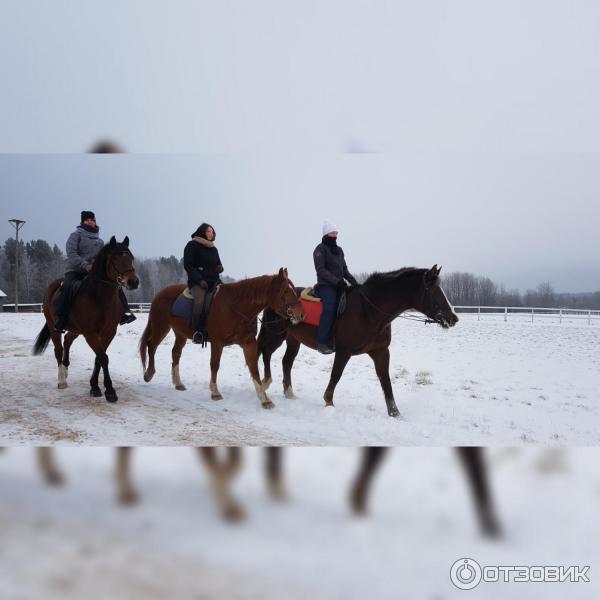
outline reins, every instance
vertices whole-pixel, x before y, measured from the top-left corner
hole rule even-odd
[[[379,307],[369,299],[365,292],[362,290],[362,286],[358,286],[358,291],[365,300],[371,306],[386,317],[390,322],[396,318],[402,318],[415,321],[422,322],[427,325],[428,324],[436,323],[436,321],[428,318],[419,317],[415,315],[406,315],[398,313],[389,313],[385,311]],[[423,294],[424,296],[425,292],[424,290]]]

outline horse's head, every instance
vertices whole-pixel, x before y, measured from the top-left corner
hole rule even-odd
[[[288,273],[286,268],[280,268],[277,276],[273,279],[272,290],[270,298],[270,307],[281,316],[290,320],[293,325],[300,323],[304,318],[304,310],[294,286],[292,282],[288,277]]]
[[[129,248],[129,239],[126,235],[122,243],[118,243],[113,235],[107,245],[106,272],[108,278],[115,281],[119,285],[124,286],[131,290],[137,289],[140,282],[133,265],[134,257]]]
[[[426,271],[423,277],[423,293],[421,301],[422,306],[416,306],[415,308],[437,323],[443,328],[446,329],[455,325],[459,319],[448,301],[439,281],[439,275],[441,267],[437,268],[437,264],[430,269]]]

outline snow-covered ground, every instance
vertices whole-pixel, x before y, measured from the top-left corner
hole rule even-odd
[[[452,331],[401,319],[394,321],[390,371],[401,419],[389,418],[372,362],[366,355],[352,358],[334,394],[336,408],[325,408],[322,398],[333,360],[303,347],[292,370],[296,400],[284,399],[281,386],[283,345],[272,358],[274,381],[268,393],[277,406],[271,412],[260,408],[239,347],[225,348],[218,383],[224,399],[212,402],[208,388],[210,351],[190,344],[184,348],[180,369],[187,391],[175,391],[170,378],[172,334],[157,351],[157,374],[151,383],[144,383],[136,345],[148,315],[141,315],[132,325],[121,327],[109,350],[111,372],[120,400],[111,405],[102,398],[90,398],[88,382],[94,355],[81,337],[73,344],[68,390],[57,390],[57,368],[51,346],[42,357],[30,356],[31,344],[44,322],[40,314],[0,314],[0,444],[161,445],[358,445],[369,444],[394,445],[600,445],[600,327],[585,320],[559,323],[541,319],[531,324],[527,318],[505,321],[487,317],[478,322],[475,316],[464,315]]]
[[[0,597],[4,600],[99,598],[278,598],[375,599],[419,598],[444,600],[449,598],[550,600],[555,598],[590,599],[600,598],[600,521],[597,516],[600,505],[600,449],[491,449],[487,455],[495,501],[505,536],[496,542],[479,537],[471,501],[459,463],[452,450],[441,448],[400,448],[392,451],[374,483],[370,517],[354,518],[348,509],[347,492],[357,467],[359,450],[346,448],[292,448],[285,453],[285,474],[289,499],[283,504],[272,503],[265,494],[261,469],[262,457],[258,448],[245,451],[245,467],[234,488],[249,515],[245,522],[235,525],[223,523],[210,496],[207,479],[191,448],[142,448],[136,451],[134,475],[143,502],[131,508],[116,507],[113,478],[114,450],[106,448],[59,448],[56,457],[68,480],[62,488],[47,488],[36,469],[33,449],[13,447],[0,455]],[[450,566],[462,557],[473,558],[483,565],[589,565],[590,583],[481,583],[474,591],[455,590],[449,579]]]

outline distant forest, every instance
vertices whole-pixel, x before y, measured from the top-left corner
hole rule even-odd
[[[452,272],[442,276],[442,284],[450,302],[458,306],[494,306],[575,308],[600,310],[600,291],[589,293],[557,293],[549,281],[542,282],[523,293],[516,289],[508,289],[486,277],[462,272]],[[50,282],[63,275],[65,260],[64,252],[55,244],[51,246],[47,241],[39,239],[26,242],[19,240],[19,303],[38,303],[42,301],[45,290]],[[172,255],[168,257],[152,258],[137,258],[135,265],[141,283],[139,289],[126,293],[131,302],[150,302],[156,291],[168,285],[185,282],[186,277],[181,258]],[[0,288],[7,296],[6,302],[14,303],[14,273],[16,242],[14,238],[8,238],[0,248]],[[364,281],[369,274],[363,273],[355,275],[359,281]],[[229,277],[223,277],[224,281],[235,281]]]

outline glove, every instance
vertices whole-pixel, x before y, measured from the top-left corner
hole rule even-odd
[[[220,263],[216,268],[215,270],[217,274],[219,274],[223,272],[224,270],[223,266]]]
[[[208,288],[208,285],[206,281],[204,280],[202,280],[199,285],[200,285],[201,288],[205,290]]]

